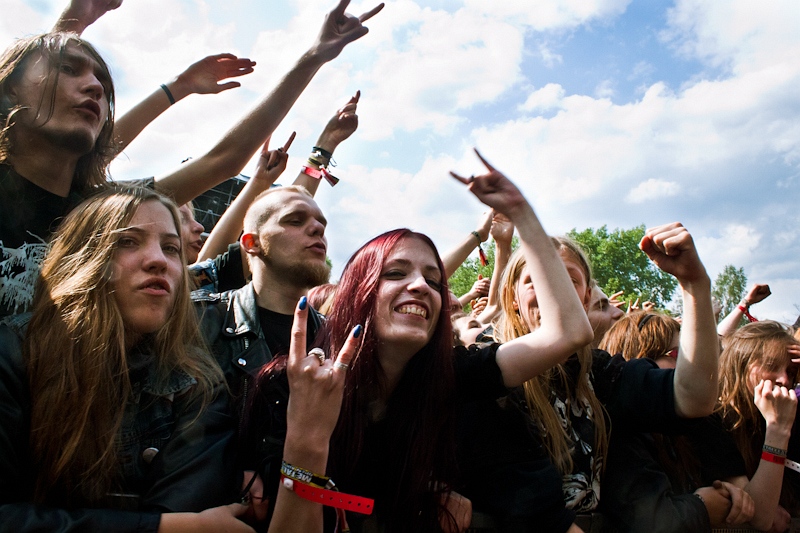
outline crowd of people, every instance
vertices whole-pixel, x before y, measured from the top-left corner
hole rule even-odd
[[[254,62],[223,53],[195,63],[117,120],[114,116],[114,83],[102,56],[79,34],[121,0],[71,0],[51,33],[16,40],[0,59],[0,531],[269,532],[702,532],[738,526],[773,532],[787,532],[800,507],[800,439],[795,430],[800,333],[775,321],[754,319],[749,307],[769,296],[769,286],[756,284],[726,318],[715,317],[710,280],[689,232],[680,222],[649,228],[639,246],[658,268],[678,279],[684,310],[678,318],[647,303],[621,310],[620,293],[607,296],[592,275],[591,258],[569,238],[549,236],[518,187],[478,152],[475,175],[451,175],[488,208],[476,228],[442,255],[425,234],[401,228],[374,237],[354,252],[336,283],[329,283],[325,216],[313,198],[321,181],[337,184],[329,169],[334,151],[358,129],[358,92],[331,116],[292,185],[273,187],[285,170],[294,134],[278,149],[269,149],[271,134],[320,68],[369,31],[363,24],[381,11],[383,3],[357,17],[346,13],[347,0],[328,13],[314,42],[272,90],[204,155],[165,175],[130,183],[109,180],[107,164],[155,118],[187,95],[215,93],[239,86],[232,78],[253,72]],[[191,199],[239,172],[260,148],[257,170],[206,239],[194,216]],[[448,277],[490,236],[495,241],[494,272],[460,296],[448,289]]]

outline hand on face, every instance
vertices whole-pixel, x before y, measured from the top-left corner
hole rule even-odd
[[[762,380],[756,385],[754,393],[754,402],[764,418],[768,427],[775,426],[790,431],[795,419],[797,404],[797,398],[794,389],[784,386],[780,386],[769,380]]]

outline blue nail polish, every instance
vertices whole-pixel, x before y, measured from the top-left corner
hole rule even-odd
[[[304,296],[300,299],[299,306],[300,310],[305,310],[307,305],[307,298],[308,297]]]
[[[359,338],[361,334],[363,329],[361,325],[358,325],[354,328],[353,333],[353,337],[355,338]]]

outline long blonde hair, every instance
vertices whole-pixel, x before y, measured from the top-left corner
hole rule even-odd
[[[563,474],[570,473],[574,466],[571,453],[574,443],[556,414],[551,401],[551,391],[557,383],[567,392],[566,405],[569,413],[571,401],[585,402],[591,410],[591,417],[595,427],[595,457],[604,465],[608,437],[603,408],[596,396],[589,380],[589,374],[592,364],[592,352],[590,344],[577,351],[580,367],[574,388],[563,365],[559,364],[527,382],[523,386],[530,415],[541,429],[541,437],[551,459]],[[516,308],[516,286],[526,266],[524,256],[519,249],[511,258],[503,274],[500,297],[503,313],[495,324],[495,334],[498,341],[505,342],[524,335],[539,327],[538,308],[534,313],[531,324],[527,324]],[[565,237],[551,237],[553,244],[560,253],[567,255],[581,267],[588,283],[592,278],[590,265],[584,253],[574,241]]]
[[[730,337],[720,357],[720,401],[717,411],[721,414],[733,436],[744,459],[749,477],[754,473],[760,460],[760,451],[765,425],[763,417],[754,402],[748,381],[751,369],[756,365],[766,368],[789,364],[788,346],[800,344],[792,335],[793,331],[780,323],[767,320],[747,324],[734,332]],[[786,387],[792,387],[794,383],[787,383]],[[757,451],[752,448],[757,443]],[[753,437],[760,435],[761,439]]]
[[[128,226],[139,206],[148,201],[159,201],[170,210],[176,229],[180,227],[178,210],[172,202],[154,191],[141,188],[117,188],[107,190],[82,203],[63,222],[44,261],[37,284],[24,344],[32,395],[31,448],[37,472],[35,500],[48,503],[58,497],[52,492],[55,487],[63,488],[63,494],[74,494],[80,503],[95,503],[111,489],[118,474],[116,450],[117,437],[131,390],[128,353],[126,349],[124,325],[113,295],[114,288],[111,275],[119,230]],[[204,345],[190,301],[186,271],[176,291],[174,306],[165,324],[155,333],[145,339],[156,356],[154,372],[157,383],[164,383],[175,369],[181,369],[198,382],[189,392],[205,405],[211,400],[216,385],[223,380],[221,372]]]

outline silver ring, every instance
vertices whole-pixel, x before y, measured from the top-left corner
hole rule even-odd
[[[321,348],[317,348],[319,347],[311,349],[308,353],[308,355],[312,355],[316,356],[319,360],[321,365],[325,362],[326,357],[324,352]]]
[[[340,362],[337,361],[334,365],[335,369],[347,371],[349,368],[349,364]]]

